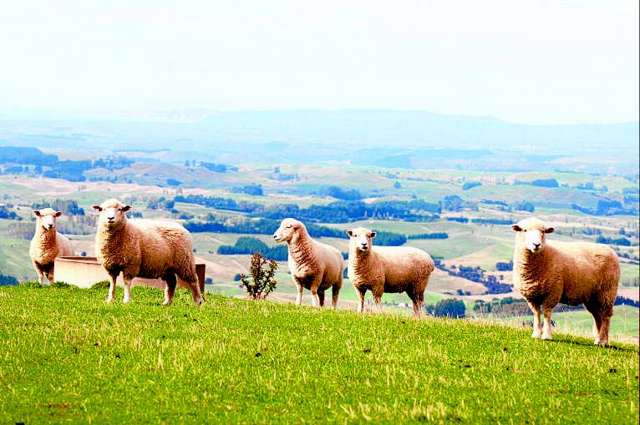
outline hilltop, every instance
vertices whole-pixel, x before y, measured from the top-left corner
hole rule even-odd
[[[616,423],[638,423],[638,347],[618,344],[606,349],[593,346],[589,340],[558,334],[551,343],[530,339],[528,331],[473,322],[428,318],[420,321],[394,315],[359,315],[343,311],[323,311],[268,302],[252,302],[212,295],[200,310],[192,306],[186,292],[180,290],[172,307],[160,307],[160,291],[136,287],[133,305],[103,304],[104,291],[61,287],[36,288],[20,286],[0,288],[0,391],[0,422],[122,422],[249,423],[358,422],[371,421],[379,423],[415,422]]]

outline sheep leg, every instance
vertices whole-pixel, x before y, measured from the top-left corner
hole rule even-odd
[[[600,335],[600,330],[602,326],[602,320],[601,313],[599,307],[596,302],[592,302],[585,303],[585,307],[592,315],[594,320],[593,323],[593,330],[594,344],[598,345],[600,340],[599,333]]]
[[[130,303],[131,299],[131,289],[133,277],[125,273],[123,276],[124,278],[124,290],[123,303],[128,304],[126,303]]]
[[[551,318],[553,307],[543,307],[544,323],[543,322],[542,337],[540,337],[544,340],[552,340],[552,331]]]
[[[601,325],[599,329],[598,338],[596,342],[594,342],[598,345],[600,345],[604,346],[608,345],[608,338],[611,316],[604,316],[603,318],[602,316],[602,321]]]
[[[359,313],[363,313],[364,311],[366,288],[362,287],[357,287],[357,292],[359,299],[358,307],[357,312]]]
[[[111,280],[108,291],[107,299],[106,297],[105,301],[106,303],[110,303],[114,300],[115,296],[116,283],[119,272],[114,274],[110,274]]]
[[[296,305],[300,305],[302,304],[302,300],[304,288],[301,283],[294,279],[294,282],[297,288]]]
[[[332,288],[332,308],[335,310],[337,307],[338,300],[340,289],[341,288],[337,285],[333,285]]]
[[[598,328],[598,336],[595,342],[598,345],[606,346],[608,343],[608,339],[610,323],[613,312],[612,305],[601,310],[601,314],[600,316],[601,322]]]
[[[198,306],[202,305],[204,301],[204,298],[201,292],[199,283],[198,281],[194,281],[192,282],[188,282],[188,284],[191,290],[192,294],[192,298],[195,304]]]
[[[321,304],[320,298],[317,287],[313,287],[311,288],[312,300],[312,306],[315,307],[321,307],[323,303]]]
[[[542,332],[542,328],[540,318],[541,314],[540,307],[530,302],[527,302],[533,314],[533,329],[532,338],[541,338]]]
[[[383,293],[383,291],[374,290],[373,289],[372,294],[373,292],[374,302],[376,306],[376,309],[378,313],[382,313],[382,304],[381,300]]]
[[[325,291],[323,290],[317,292],[319,305],[321,308],[324,307],[325,299]]]
[[[164,277],[166,284],[164,295],[163,305],[170,305],[172,302],[177,284],[176,275],[173,273],[167,273]]]
[[[54,283],[55,279],[54,277],[53,266],[51,266],[47,271],[47,279],[50,285]]]
[[[422,308],[424,296],[424,294],[416,293],[410,293],[410,297],[412,301],[413,305],[413,310],[415,319],[416,318],[420,318],[422,315]]]
[[[44,282],[44,280],[45,276],[44,273],[37,263],[34,261],[32,261],[33,266],[38,276],[38,281],[41,286]]]

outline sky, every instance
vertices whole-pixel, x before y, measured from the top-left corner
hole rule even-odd
[[[364,109],[425,110],[438,113],[494,117],[520,123],[601,123],[637,121],[639,113],[638,0],[470,1],[374,1],[340,0],[304,1],[254,0],[164,1],[24,0],[3,2],[0,18],[0,111],[37,110],[76,113],[120,114],[182,110]]]

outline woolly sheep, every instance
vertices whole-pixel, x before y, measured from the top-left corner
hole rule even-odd
[[[332,307],[336,308],[343,278],[344,263],[341,252],[332,246],[316,241],[311,238],[304,224],[292,218],[285,218],[273,236],[277,242],[286,242],[288,246],[288,264],[294,283],[297,287],[296,305],[301,305],[304,287],[312,292],[312,305],[323,307],[325,298],[325,290],[332,288]]]
[[[384,292],[391,293],[406,292],[412,301],[415,317],[421,316],[425,292],[430,275],[435,267],[434,263],[430,255],[419,249],[411,247],[373,247],[373,241],[377,233],[365,228],[360,227],[346,231],[350,239],[349,246],[349,260],[348,275],[352,283],[357,290],[359,297],[358,311],[363,313],[366,290],[370,290],[373,294],[376,305],[381,309],[381,298]]]
[[[72,246],[69,240],[64,236],[57,232],[56,227],[56,220],[63,214],[59,211],[56,211],[50,208],[32,211],[36,217],[36,224],[35,233],[31,241],[29,252],[33,266],[38,275],[39,282],[43,285],[45,274],[50,284],[54,282],[54,263],[56,258],[62,256],[70,256],[74,254]]]
[[[512,226],[516,234],[515,238],[513,280],[515,285],[527,301],[534,315],[533,338],[552,339],[551,322],[552,309],[560,302],[571,305],[585,304],[586,309],[594,316],[594,330],[595,344],[604,345],[608,343],[609,326],[617,291],[620,272],[618,257],[614,251],[607,246],[593,243],[546,241],[546,235],[553,232],[555,228],[547,226],[543,221],[536,218],[528,218]],[[540,313],[544,314],[544,325],[540,325]]]
[[[197,278],[190,234],[179,224],[166,221],[135,219],[127,220],[126,213],[131,207],[111,198],[100,205],[93,205],[94,209],[100,212],[95,243],[96,257],[112,278],[106,302],[110,302],[114,299],[117,276],[122,272],[124,280],[124,304],[131,301],[131,280],[136,277],[147,278],[162,278],[167,283],[163,305],[171,304],[177,284],[176,275],[190,287],[194,302],[199,306],[203,301]]]

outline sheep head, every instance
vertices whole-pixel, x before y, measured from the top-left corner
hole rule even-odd
[[[360,227],[352,229],[345,231],[349,237],[350,249],[354,249],[361,252],[365,253],[370,251],[373,244],[373,240],[376,236],[376,232],[366,228]]]
[[[273,236],[276,242],[284,242],[289,243],[305,229],[305,227],[303,223],[299,221],[292,218],[284,218],[279,227],[276,231]]]
[[[44,231],[55,231],[56,227],[56,219],[62,215],[62,212],[54,210],[50,208],[46,208],[41,210],[34,210],[33,212],[36,217],[37,225],[42,227]]]
[[[545,238],[546,234],[552,233],[555,228],[547,226],[542,220],[533,217],[522,220],[511,227],[516,233],[516,244],[525,247],[532,253],[542,252],[545,244]]]
[[[116,229],[124,225],[127,219],[126,212],[131,209],[131,205],[126,205],[115,199],[110,199],[99,205],[93,205],[92,208],[100,213],[98,221],[99,225],[108,229]]]

